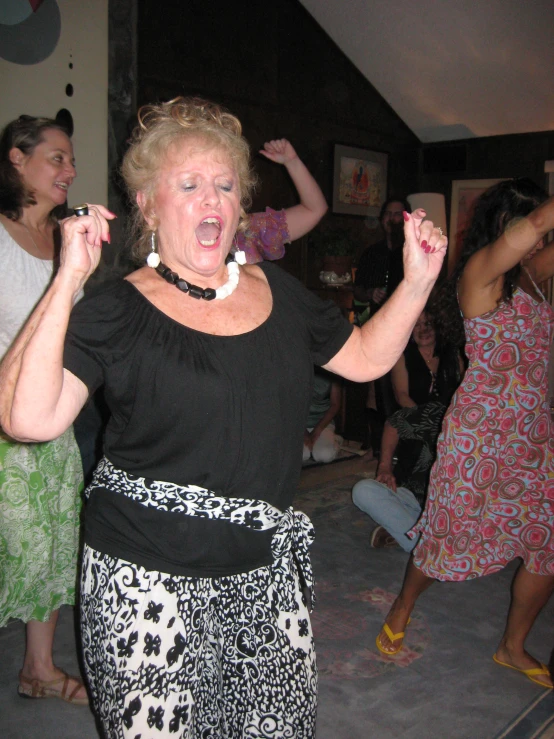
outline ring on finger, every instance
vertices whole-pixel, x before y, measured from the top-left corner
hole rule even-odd
[[[73,209],[75,216],[79,217],[80,216],[85,216],[89,214],[88,207],[89,206],[85,203],[75,206]]]
[[[437,227],[439,232],[439,234],[442,238],[443,234],[443,232],[441,227],[439,227],[441,226]]]

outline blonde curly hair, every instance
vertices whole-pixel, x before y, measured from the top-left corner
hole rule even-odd
[[[138,124],[133,133],[130,146],[124,157],[121,170],[133,206],[132,227],[134,235],[133,256],[139,261],[143,261],[150,249],[150,236],[152,231],[137,203],[137,193],[144,192],[147,207],[155,193],[158,173],[170,147],[177,142],[189,139],[200,139],[209,147],[223,150],[230,158],[238,177],[241,208],[238,229],[243,230],[247,223],[246,211],[250,206],[253,189],[256,183],[256,177],[251,167],[249,146],[242,134],[242,127],[238,119],[217,104],[198,98],[178,97],[167,102],[142,106],[138,114]]]

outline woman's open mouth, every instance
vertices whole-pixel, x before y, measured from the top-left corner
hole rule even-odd
[[[221,235],[222,223],[217,217],[206,217],[195,230],[196,236],[200,244],[205,247],[211,247],[217,244]]]

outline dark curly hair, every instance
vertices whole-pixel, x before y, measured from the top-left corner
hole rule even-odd
[[[491,187],[475,201],[470,224],[463,235],[461,255],[451,276],[436,289],[432,303],[432,310],[436,318],[437,328],[442,335],[448,335],[452,343],[462,348],[466,342],[462,316],[457,302],[457,283],[470,257],[481,249],[497,240],[504,232],[511,221],[527,216],[547,198],[546,192],[528,178],[517,178],[503,181]],[[511,300],[521,269],[519,264],[505,273],[502,294],[499,302]]]
[[[34,150],[44,139],[43,135],[46,130],[55,129],[62,131],[70,138],[71,132],[63,122],[55,119],[23,115],[6,125],[0,135],[0,213],[15,221],[21,219],[23,208],[36,203],[33,193],[26,188],[17,170],[10,159],[10,151],[14,148],[18,148],[26,155],[32,154]]]

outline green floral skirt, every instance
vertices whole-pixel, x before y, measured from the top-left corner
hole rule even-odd
[[[23,444],[11,441],[0,435],[0,628],[11,619],[47,621],[52,612],[64,604],[74,604],[75,600],[83,480],[81,459],[71,427],[60,437],[50,442],[34,444]]]

